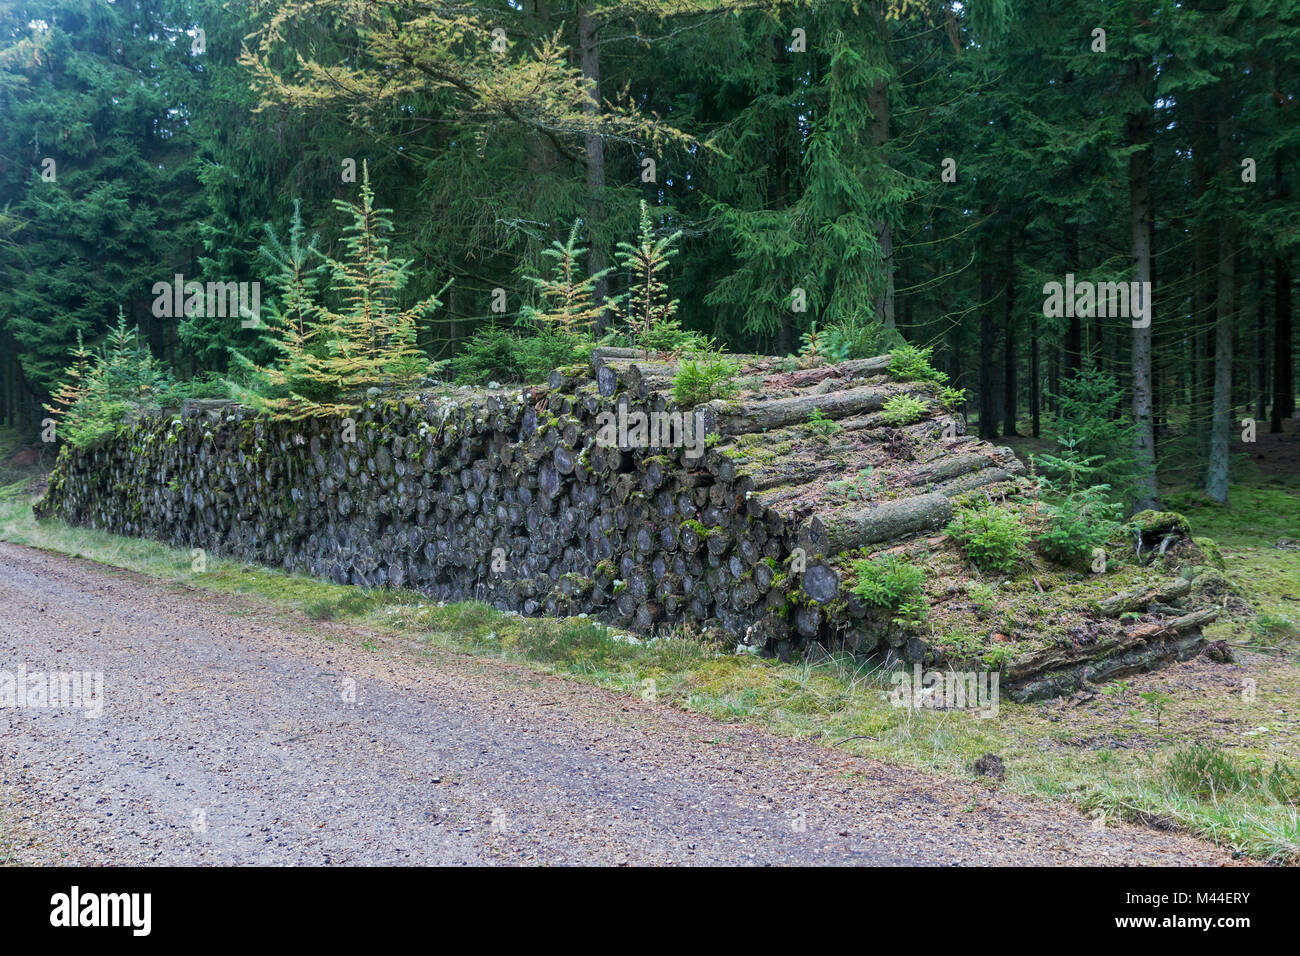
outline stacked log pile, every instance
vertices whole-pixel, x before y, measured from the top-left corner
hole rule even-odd
[[[768,356],[736,356],[738,394],[685,409],[673,400],[675,361],[629,350],[596,349],[589,365],[555,370],[546,388],[446,389],[401,398],[372,391],[350,419],[273,420],[228,402],[188,402],[176,413],[151,416],[96,448],[65,450],[37,514],[359,585],[413,588],[442,600],[476,599],[529,615],[588,613],[646,633],[671,624],[718,632],[738,644],[786,657],[801,643],[884,651],[927,663],[943,660],[943,652],[860,603],[849,588],[849,558],[939,533],[962,495],[1033,495],[1015,454],[966,435],[962,418],[943,406],[938,386],[891,377],[889,356],[805,368]],[[1200,617],[1159,637],[1176,653],[1199,638]],[[886,402],[902,394],[921,403],[906,425],[886,410]],[[641,413],[660,415],[648,435],[636,429]],[[1018,676],[1026,687],[1040,680],[1042,667]]]

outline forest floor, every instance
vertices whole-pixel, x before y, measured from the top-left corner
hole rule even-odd
[[[0,489],[21,487],[35,494],[44,483],[44,479],[53,466],[57,450],[54,445],[38,442],[29,442],[31,435],[13,428],[0,427]]]
[[[16,587],[15,571],[43,558],[33,552],[4,548],[8,590],[19,601],[46,576],[73,576],[65,601],[98,600],[96,574],[111,575],[114,589],[135,588],[129,601],[178,601],[164,635],[140,634],[137,648],[152,640],[172,654],[209,627],[208,649],[249,646],[229,678],[238,684],[282,661],[289,642],[303,680],[311,680],[307,640],[361,672],[365,659],[405,675],[386,685],[384,709],[411,707],[409,728],[438,695],[404,697],[392,690],[426,681],[484,681],[484,697],[447,703],[447,707],[487,707],[474,718],[497,720],[514,705],[531,715],[513,725],[525,732],[542,712],[565,718],[572,762],[547,775],[555,802],[527,805],[553,821],[574,813],[612,820],[609,844],[626,850],[607,859],[593,842],[509,846],[483,831],[487,803],[443,803],[477,838],[430,845],[407,859],[595,860],[941,862],[1039,862],[1140,861],[1115,849],[1187,832],[1230,854],[1289,864],[1300,861],[1300,610],[1300,517],[1295,476],[1252,471],[1226,510],[1175,489],[1168,500],[1190,516],[1195,533],[1217,539],[1234,580],[1258,613],[1227,615],[1208,635],[1230,641],[1237,661],[1218,665],[1202,657],[1055,700],[1019,705],[1004,698],[996,716],[892,707],[887,673],[847,658],[785,664],[674,637],[643,642],[584,619],[528,620],[473,603],[439,604],[413,592],[362,590],[209,557],[203,573],[193,572],[188,551],[33,519],[28,493],[0,501],[0,539],[139,572],[153,583],[60,560]],[[109,769],[91,761],[80,792],[65,788],[63,816],[45,816],[0,778],[0,835],[9,820],[11,856],[31,860],[42,851],[41,820],[67,820],[79,794]],[[979,850],[961,839],[1010,807],[1019,813],[1047,813],[1037,824],[1059,835],[1040,858],[1009,830],[983,830]],[[656,766],[654,773],[617,783],[590,774],[618,759],[600,741],[609,726],[641,728],[630,752]],[[356,736],[383,747],[378,725],[286,713],[284,739],[298,726],[326,727],[310,739]],[[494,743],[481,741],[484,751],[478,765],[461,749],[455,759],[480,793],[495,795],[509,766],[493,765]],[[801,812],[828,849],[816,855],[777,830]],[[219,698],[266,729],[275,696],[254,705],[226,690]],[[699,790],[684,790],[678,760],[695,769],[702,752],[716,757]],[[692,812],[713,822],[694,827],[663,801],[698,801],[711,794],[726,797]],[[910,821],[913,852],[903,829],[891,831],[900,844],[871,840],[884,817]],[[1002,757],[1005,779],[976,778],[971,767],[986,752]],[[244,847],[213,859],[290,859],[272,837],[263,857]],[[179,677],[158,689],[157,708],[184,702]],[[9,616],[9,645],[27,649],[34,631]],[[638,845],[630,821],[638,814],[659,836]],[[601,713],[598,732],[572,710],[588,700]],[[126,770],[158,772],[142,747]],[[1088,844],[1084,834],[1122,834],[1118,843]],[[1189,844],[1179,842],[1161,860],[1181,862]],[[818,783],[792,789],[791,767]],[[146,858],[179,859],[163,841]],[[263,780],[241,783],[273,794],[272,771]],[[694,836],[682,843],[669,839],[677,827]],[[304,766],[275,751],[294,775]],[[427,737],[424,747],[447,747],[447,738]],[[262,751],[246,749],[239,759],[257,762]],[[362,828],[367,815],[343,811]],[[292,799],[307,800],[308,779]],[[61,635],[82,627],[75,617]],[[1049,820],[1073,820],[1063,831]]]

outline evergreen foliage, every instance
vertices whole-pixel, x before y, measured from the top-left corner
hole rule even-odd
[[[680,332],[680,323],[674,317],[678,311],[679,299],[668,299],[666,279],[663,274],[678,251],[673,245],[681,235],[680,230],[656,238],[652,227],[647,203],[642,200],[638,233],[636,243],[618,242],[616,256],[619,265],[630,275],[628,291],[615,302],[615,310],[633,347],[663,350],[665,345],[676,343],[675,333]]]
[[[973,505],[959,508],[945,532],[960,545],[978,569],[1005,574],[1012,574],[1027,555],[1030,534],[1016,511],[996,506],[986,500]]]
[[[852,591],[864,604],[894,612],[902,622],[910,623],[921,620],[926,616],[923,590],[927,575],[925,569],[909,563],[896,555],[886,555],[873,559],[856,559],[850,564],[854,580]]]
[[[553,261],[553,273],[550,278],[526,277],[536,287],[543,302],[542,307],[527,306],[521,311],[524,318],[549,331],[573,338],[590,338],[608,308],[608,302],[595,302],[595,291],[600,280],[614,270],[607,268],[590,275],[582,275],[581,259],[588,251],[578,244],[580,223],[575,221],[565,242],[555,241],[541,254]]]
[[[709,348],[683,357],[674,380],[674,397],[678,403],[689,407],[718,398],[723,398],[734,393],[737,387],[734,378],[736,370],[735,363],[713,349]]]
[[[0,419],[32,430],[45,403],[60,407],[59,378],[77,341],[97,349],[122,311],[152,354],[183,378],[215,371],[275,404],[329,403],[369,383],[418,380],[426,361],[449,359],[462,381],[534,379],[601,339],[683,356],[722,342],[731,351],[795,354],[818,364],[928,347],[926,362],[900,361],[895,374],[934,384],[936,398],[982,436],[1073,436],[1115,498],[1151,507],[1162,483],[1200,481],[1223,502],[1244,416],[1286,432],[1296,405],[1297,87],[1300,70],[1300,6],[1289,0],[1222,5],[1066,0],[1051,7],[994,0],[798,4],[797,37],[790,7],[677,0],[438,5],[346,0],[116,0],[19,0],[0,9]],[[266,283],[275,298],[262,331],[220,315],[153,316],[151,286],[180,274],[187,280]],[[1095,308],[1048,313],[1044,286],[1067,276],[1098,283],[1153,279],[1155,316],[1147,329]],[[302,267],[313,276],[312,317],[295,343],[285,318],[284,249],[261,226],[298,219],[323,229]],[[331,219],[339,201],[363,206],[363,173],[398,212],[375,220],[393,276],[349,274],[356,238]],[[445,305],[385,331],[383,318],[443,297]],[[518,309],[509,328],[487,303],[499,288]],[[372,324],[359,280],[384,302]],[[1106,50],[1090,29],[1061,24],[1104,25]]]
[[[56,419],[56,436],[78,447],[85,447],[114,432],[139,408],[165,404],[173,398],[174,380],[169,370],[151,355],[135,328],[129,328],[124,315],[120,311],[117,323],[98,352],[87,350],[79,339],[72,353],[72,361],[46,410]]]
[[[263,255],[280,269],[273,282],[282,299],[272,307],[266,336],[281,358],[272,366],[258,366],[236,353],[252,384],[238,393],[256,406],[296,417],[345,411],[368,389],[380,386],[409,387],[432,373],[434,367],[416,344],[418,322],[441,304],[434,295],[403,309],[399,297],[410,278],[411,261],[392,258],[385,235],[393,228],[386,209],[375,207],[368,168],[364,163],[359,204],[337,199],[334,206],[352,219],[342,232],[343,253],[339,258],[317,253],[314,239],[304,244],[304,229],[296,206],[287,249],[270,228]],[[309,262],[319,254],[328,289],[318,295],[316,271]]]

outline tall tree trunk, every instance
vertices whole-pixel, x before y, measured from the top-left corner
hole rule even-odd
[[[994,380],[996,333],[995,313],[998,305],[995,300],[994,258],[986,240],[980,275],[979,291],[980,311],[980,331],[979,406],[980,410],[979,435],[984,438],[994,438],[998,437],[997,424],[997,406]]]
[[[1216,324],[1215,329],[1215,360],[1210,448],[1206,479],[1206,492],[1216,503],[1227,504],[1229,497],[1228,485],[1233,357],[1233,325],[1235,320],[1236,238],[1231,209],[1224,209],[1219,217]],[[1217,119],[1220,160],[1225,163],[1232,154],[1229,99],[1225,91]]]
[[[1032,435],[1036,438],[1040,437],[1040,416],[1041,400],[1039,326],[1037,313],[1030,311],[1030,399],[1032,426]]]
[[[1193,263],[1193,324],[1190,332],[1192,361],[1189,402],[1189,426],[1195,438],[1198,463],[1207,461],[1209,454],[1210,421],[1209,410],[1212,391],[1211,342],[1215,320],[1214,309],[1213,277],[1209,250],[1213,241],[1212,231],[1205,221],[1194,219],[1192,247]],[[1192,192],[1198,206],[1203,202],[1208,185],[1208,157],[1214,147],[1207,132],[1210,124],[1205,94],[1193,93],[1193,110]],[[1203,471],[1197,479],[1203,479]]]
[[[8,425],[10,404],[9,397],[9,388],[11,353],[7,340],[7,332],[0,326],[0,346],[4,346],[0,353],[0,425]]]
[[[1093,368],[1104,372],[1108,366],[1105,349],[1104,330],[1104,319],[1101,313],[1102,309],[1098,308],[1094,317],[1092,325],[1092,339],[1089,349],[1090,361]]]
[[[1294,375],[1292,345],[1293,330],[1292,325],[1291,274],[1286,258],[1277,255],[1273,260],[1274,274],[1274,310],[1272,406],[1270,432],[1279,433],[1283,431],[1282,421],[1295,413]]]
[[[0,328],[0,345],[4,345],[3,356],[0,360],[0,424],[12,426],[12,404],[10,392],[10,384],[12,376],[11,368],[16,352],[10,345],[7,332]]]
[[[1295,414],[1295,384],[1293,360],[1293,319],[1291,295],[1291,271],[1287,257],[1276,253],[1273,259],[1274,286],[1274,307],[1271,432],[1280,434],[1283,430],[1283,420]],[[1289,189],[1285,172],[1290,153],[1283,148],[1275,154],[1273,164],[1274,170],[1275,196],[1283,205],[1289,197]],[[1275,101],[1279,109],[1293,108],[1289,99],[1279,96]],[[1276,63],[1271,70],[1273,90],[1279,89]]]
[[[1269,390],[1269,366],[1268,303],[1266,293],[1270,269],[1267,260],[1261,258],[1259,262],[1259,276],[1257,288],[1255,341],[1256,351],[1254,370],[1254,381],[1252,390],[1255,400],[1255,420],[1262,423],[1267,414]]]
[[[1135,282],[1142,288],[1151,281],[1152,221],[1150,188],[1152,161],[1150,108],[1145,105],[1145,92],[1149,82],[1149,69],[1144,60],[1130,63],[1130,82],[1142,105],[1128,120],[1128,143],[1135,148],[1129,158],[1130,219]],[[1153,300],[1145,303],[1151,322],[1133,324],[1131,357],[1132,375],[1132,411],[1136,428],[1135,445],[1138,473],[1135,488],[1134,510],[1160,507],[1156,469],[1151,378],[1151,325],[1154,321]]]
[[[1015,309],[1016,291],[1016,276],[1014,236],[1008,236],[1004,264],[1006,283],[1004,295],[1005,308],[1004,313],[1003,397],[1003,436],[1017,436],[1016,423],[1018,412],[1017,337]]]
[[[587,194],[587,227],[589,270],[593,275],[608,267],[608,256],[603,229],[606,217],[605,201],[605,161],[602,136],[590,132],[585,137],[585,151]],[[593,117],[599,113],[600,94],[599,25],[595,18],[595,4],[590,2],[581,4],[578,10],[579,51],[582,74],[588,90],[588,98],[583,108],[586,114]],[[598,279],[594,287],[593,298],[595,302],[603,302],[609,294],[608,278]],[[602,313],[600,325],[603,329],[605,317]]]
[[[774,211],[785,211],[789,204],[791,162],[787,124],[790,120],[783,112],[777,121],[774,169],[775,182],[773,204]],[[789,91],[789,59],[785,35],[779,32],[772,35],[774,53],[773,61],[778,70],[777,88],[783,98]],[[795,318],[791,309],[781,309],[777,338],[777,355],[788,355],[794,351],[795,333]]]
[[[1053,348],[1050,352],[1049,358],[1047,390],[1048,410],[1054,413],[1059,411],[1060,371],[1061,365],[1061,348]]]
[[[889,330],[895,327],[895,285],[892,230],[888,219],[882,216],[876,225],[876,233],[880,248],[884,273],[884,286],[874,303],[877,316]],[[885,155],[885,145],[889,141],[890,117],[889,81],[887,76],[873,83],[867,94],[867,105],[872,117],[870,128],[870,141],[883,166],[887,165]],[[883,67],[887,67],[889,55],[889,27],[883,3],[873,4],[872,14],[876,24],[876,45]]]
[[[1082,357],[1083,349],[1081,320],[1070,304],[1070,313],[1063,343],[1063,373],[1066,378],[1075,377],[1082,369]],[[1074,274],[1079,280],[1080,258],[1079,228],[1076,222],[1065,222],[1064,229],[1065,255],[1067,271]]]

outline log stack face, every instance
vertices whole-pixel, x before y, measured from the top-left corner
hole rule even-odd
[[[641,632],[684,623],[784,657],[800,642],[816,641],[863,651],[889,646],[890,626],[856,601],[843,582],[847,554],[936,533],[952,516],[954,495],[1014,488],[1023,469],[1012,453],[966,436],[962,420],[941,407],[934,385],[891,380],[888,357],[803,369],[770,358],[743,357],[740,396],[683,409],[672,401],[673,365],[661,357],[609,349],[594,352],[590,367],[557,369],[546,388],[503,390],[450,389],[404,397],[372,394],[350,419],[273,420],[228,402],[188,402],[177,413],[148,417],[97,448],[64,450],[38,515],[358,585],[413,588],[442,600],[476,599],[529,615],[588,613]],[[925,409],[905,425],[882,409],[900,393],[915,397]],[[935,660],[923,640],[898,644],[901,657]]]

